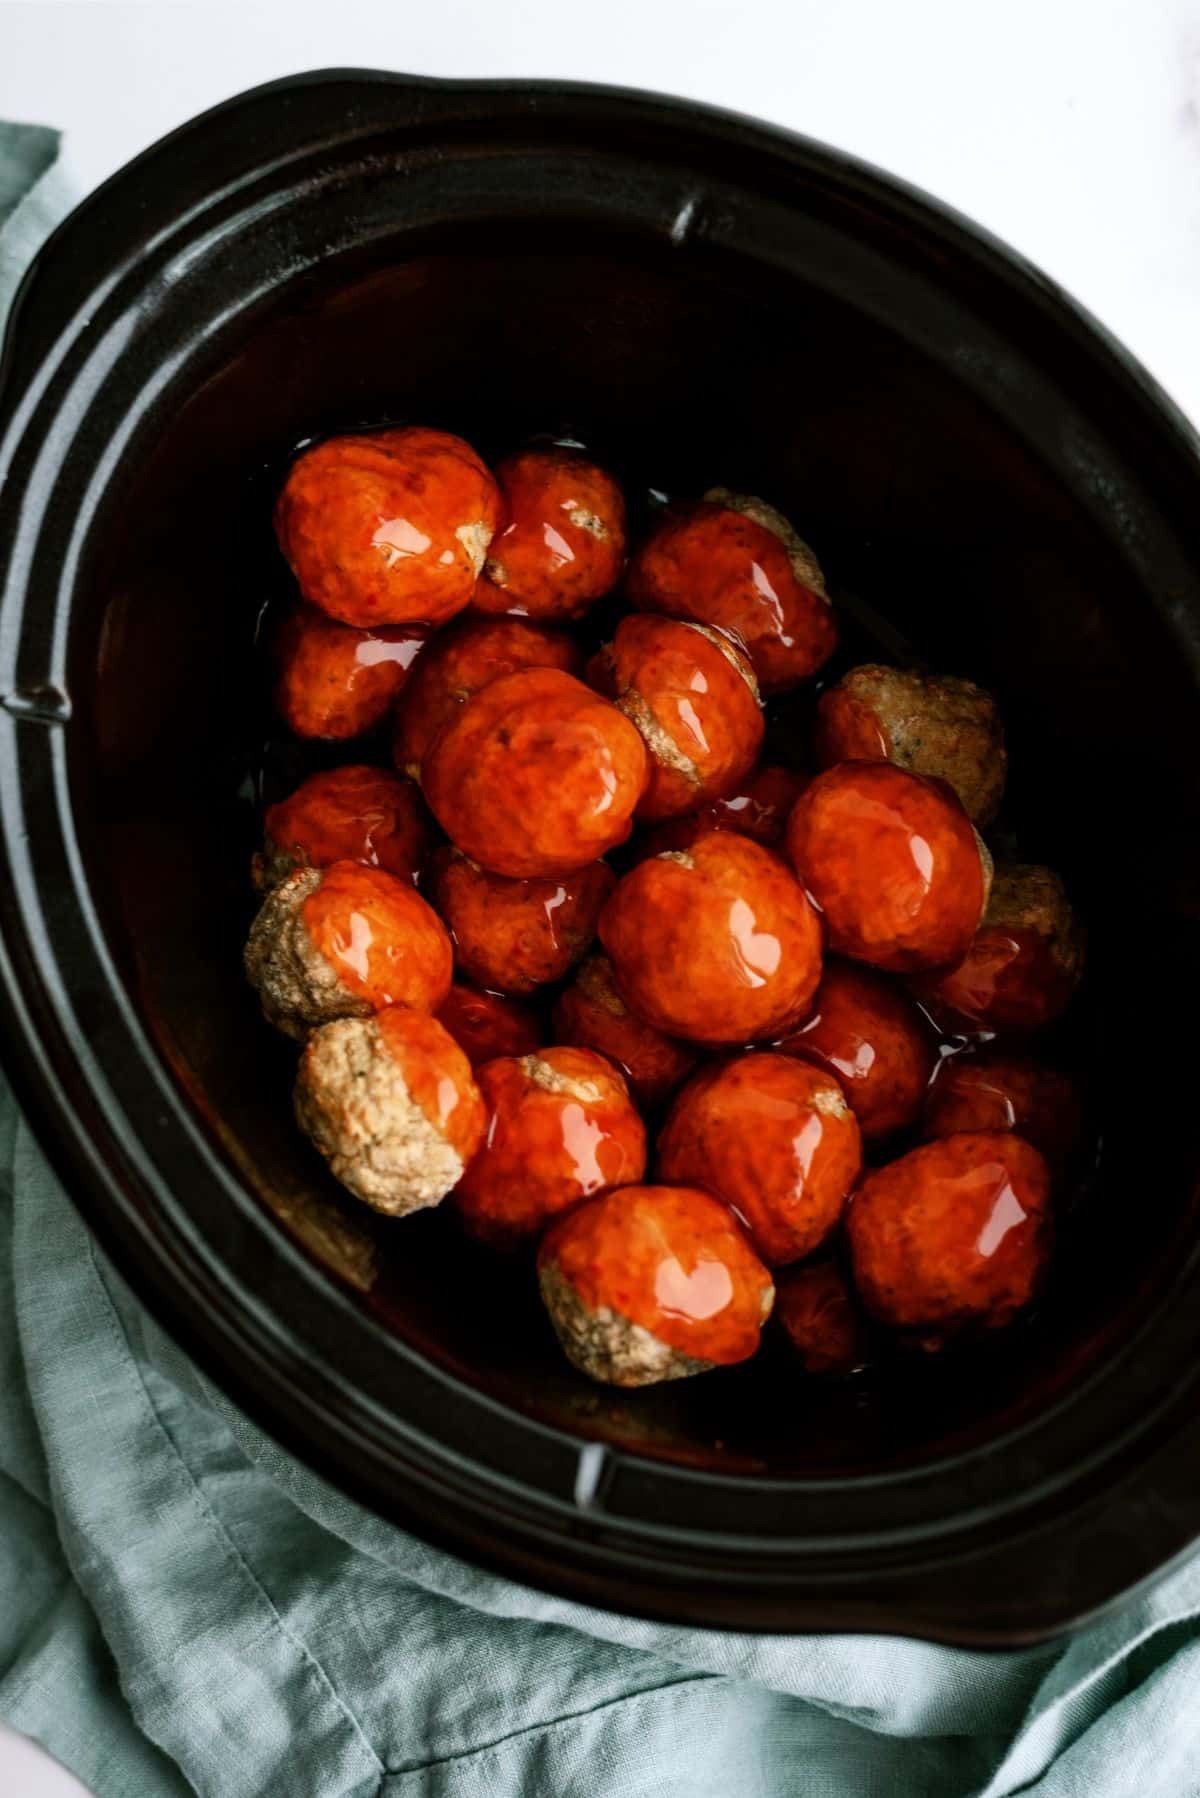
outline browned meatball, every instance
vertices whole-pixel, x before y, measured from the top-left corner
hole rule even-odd
[[[850,671],[819,701],[814,749],[821,768],[850,760],[889,760],[915,774],[946,781],[955,790],[973,824],[984,827],[995,815],[1003,793],[1007,768],[1004,735],[996,704],[990,695],[970,681],[951,676],[926,676],[877,664],[865,664]]]
[[[439,1203],[455,1186],[482,1139],[487,1115],[467,1058],[442,1025],[425,1014],[395,1005],[369,1018],[342,1018],[312,1032],[301,1060],[295,1090],[296,1118],[342,1184],[354,1195],[380,1212],[398,1217]]]

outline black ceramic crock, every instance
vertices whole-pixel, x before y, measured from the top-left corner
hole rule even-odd
[[[5,1060],[44,1144],[85,1217],[145,1300],[251,1414],[321,1472],[386,1515],[488,1566],[594,1603],[673,1619],[774,1630],[885,1630],[968,1644],[1017,1645],[1074,1625],[1160,1571],[1200,1533],[1200,1272],[1195,1225],[1200,717],[1200,468],[1191,431],[1137,365],[1041,275],[946,210],[841,154],[733,116],[638,93],[546,84],[438,83],[356,71],[290,79],[222,105],[150,150],[84,203],[38,256],[10,323],[0,400],[0,946]],[[588,1387],[563,1365],[519,1269],[498,1277],[431,1217],[377,1230],[343,1204],[289,1121],[287,1051],[260,1026],[238,966],[253,823],[246,787],[259,715],[254,623],[279,574],[266,521],[278,470],[298,441],[333,429],[406,417],[462,431],[488,454],[532,430],[572,432],[613,458],[630,485],[760,491],[802,521],[851,617],[995,688],[1007,713],[1024,852],[1062,867],[1090,914],[1091,998],[1082,1018],[1102,1141],[1095,1178],[1063,1216],[1059,1278],[1036,1322],[996,1351],[843,1389],[800,1384],[770,1351],[754,1367],[630,1396]]]

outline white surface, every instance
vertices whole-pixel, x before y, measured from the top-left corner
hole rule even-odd
[[[851,150],[959,206],[1040,264],[1120,336],[1196,420],[1200,409],[1200,0],[740,0],[292,0],[286,4],[74,4],[45,0],[40,4],[0,4],[0,115],[64,127],[67,166],[81,192],[191,114],[245,87],[296,70],[326,66],[385,67],[430,74],[560,76],[659,88],[749,111]],[[0,1794],[10,1798],[61,1798],[82,1788],[0,1728]]]

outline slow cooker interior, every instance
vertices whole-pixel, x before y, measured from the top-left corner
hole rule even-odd
[[[445,1366],[523,1413],[659,1454],[734,1471],[794,1473],[877,1466],[942,1453],[1049,1399],[1151,1314],[1185,1219],[1193,1153],[1187,1119],[1190,1055],[1170,1050],[1193,1013],[1197,985],[1194,806],[1188,769],[1197,741],[1196,698],[1165,631],[1123,559],[1040,455],[958,378],[952,352],[937,360],[815,287],[706,251],[593,228],[586,234],[485,230],[381,267],[370,254],[307,274],[204,364],[168,424],[132,458],[90,581],[89,628],[75,633],[72,690],[90,710],[84,850],[112,943],[157,1047],[226,1153],[267,1206],[396,1330]],[[1100,1148],[1097,1167],[1064,1202],[1058,1275],[1038,1318],[989,1352],[893,1369],[855,1386],[806,1384],[772,1347],[751,1367],[626,1397],[591,1387],[562,1363],[525,1271],[476,1254],[441,1214],[379,1225],[346,1202],[293,1127],[288,1098],[293,1051],[262,1026],[239,966],[252,901],[247,879],[266,714],[254,644],[259,615],[288,591],[268,524],[274,486],[290,450],[310,435],[406,417],[459,430],[489,455],[531,432],[562,431],[596,446],[635,491],[691,492],[716,482],[765,495],[795,517],[848,608],[850,652],[919,657],[992,686],[1008,719],[1012,758],[1010,819],[1024,854],[1059,866],[1085,909],[1092,937],[1089,993],[1059,1050],[1087,1063]],[[274,778],[303,770],[271,751]]]

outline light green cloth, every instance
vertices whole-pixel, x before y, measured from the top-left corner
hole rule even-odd
[[[1200,1562],[1191,1563],[1115,1617],[1067,1646],[995,1658],[886,1639],[752,1637],[656,1625],[589,1610],[478,1571],[373,1518],[292,1461],[214,1390],[136,1303],[89,1236],[0,1087],[0,1716],[40,1741],[106,1798],[446,1798],[968,1798],[1196,1798],[1200,1778]],[[13,194],[22,138],[0,126],[0,196]],[[45,165],[45,138],[28,141],[31,178]]]

